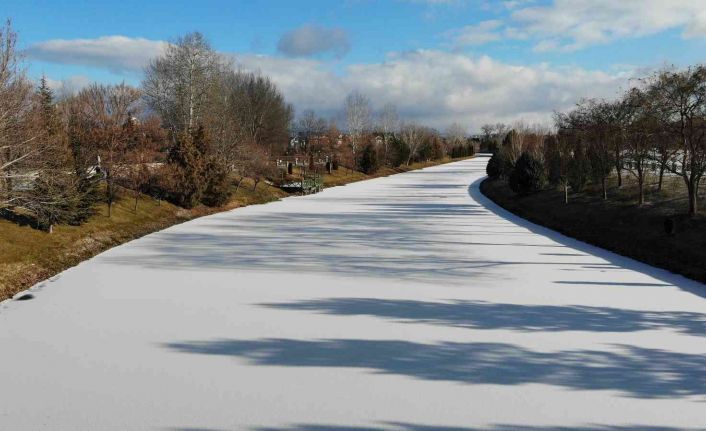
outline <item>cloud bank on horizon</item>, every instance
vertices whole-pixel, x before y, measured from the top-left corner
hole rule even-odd
[[[267,74],[280,86],[287,99],[299,112],[310,108],[325,116],[336,116],[347,93],[356,90],[368,95],[377,109],[388,103],[396,104],[402,116],[442,129],[455,121],[474,131],[487,122],[550,122],[553,111],[566,109],[584,97],[613,97],[628,86],[641,69],[658,67],[670,60],[664,57],[662,64],[636,65],[615,63],[594,66],[576,55],[598,59],[622,43],[641,45],[641,39],[666,35],[684,44],[703,43],[706,33],[706,11],[703,0],[683,0],[677,3],[658,0],[596,0],[592,2],[573,0],[536,1],[532,0],[513,0],[500,2],[481,2],[482,18],[460,26],[451,25],[415,46],[413,40],[402,49],[395,49],[395,30],[390,30],[389,49],[383,39],[377,48],[379,57],[357,55],[356,35],[343,25],[308,24],[281,29],[274,51],[265,53],[235,52],[215,47],[225,54],[233,56],[238,67]],[[31,43],[26,50],[28,58],[46,63],[84,67],[88,70],[105,70],[138,83],[142,68],[167,45],[167,41],[121,35],[106,35],[93,38],[51,39]],[[419,18],[439,26],[438,10],[446,11],[459,16],[469,11],[470,0],[397,0],[398,4],[435,12]],[[62,77],[78,88],[87,82],[86,76]],[[563,62],[563,57],[572,55],[579,60]],[[554,56],[548,62],[542,55]]]

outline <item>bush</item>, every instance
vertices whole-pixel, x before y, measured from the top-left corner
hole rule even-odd
[[[515,193],[523,195],[539,191],[546,185],[546,174],[542,161],[528,153],[522,153],[515,165],[509,177],[509,186]]]
[[[424,161],[431,160],[432,156],[432,142],[427,139],[420,145],[415,156],[412,161]]]
[[[214,159],[210,159],[206,166],[205,173],[205,187],[201,199],[202,203],[211,207],[216,207],[224,205],[230,200],[232,194],[232,190],[229,178],[229,170],[225,164]]]
[[[390,157],[392,167],[397,167],[401,165],[406,163],[410,153],[410,149],[408,145],[401,139],[395,136],[394,135],[390,141]]]
[[[162,171],[162,180],[165,198],[176,205],[186,208],[192,208],[200,203],[205,185],[204,167],[205,167],[204,155],[207,144],[204,128],[200,127],[191,133],[181,133],[169,153],[168,163]]]
[[[502,175],[502,164],[501,157],[499,153],[495,153],[490,159],[486,167],[486,172],[489,178],[494,179],[499,179]]]
[[[368,143],[363,149],[360,156],[358,160],[358,169],[362,172],[366,174],[371,174],[377,172],[379,165],[378,163],[377,152],[373,143]]]

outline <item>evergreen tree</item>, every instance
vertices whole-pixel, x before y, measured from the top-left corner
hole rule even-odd
[[[54,136],[60,131],[60,124],[55,104],[53,92],[49,86],[45,76],[40,79],[40,84],[37,90],[37,95],[39,106],[39,111],[43,127],[47,135]]]
[[[486,166],[486,170],[487,176],[491,179],[499,179],[502,175],[502,163],[501,157],[499,153],[494,153]]]
[[[397,136],[393,135],[390,140],[390,152],[391,164],[393,167],[397,167],[407,162],[409,158],[411,150],[409,146],[404,140]]]
[[[509,177],[509,186],[515,193],[523,195],[539,191],[546,185],[546,176],[543,163],[529,153],[523,152],[516,163],[512,172]]]
[[[200,149],[205,147],[203,130],[200,126],[193,133],[185,132],[179,134],[170,152],[168,161],[171,167],[172,187],[167,193],[167,198],[177,205],[187,208],[193,208],[200,202],[204,187],[204,157]]]
[[[38,224],[51,232],[55,223],[66,223],[79,224],[92,214],[92,208],[97,192],[97,187],[88,187],[81,182],[81,178],[72,171],[73,159],[66,134],[62,127],[57,114],[52,91],[43,76],[36,92],[35,113],[42,143],[42,163],[33,182],[32,187],[28,193],[25,206],[35,214]],[[87,199],[86,193],[93,195]]]
[[[208,206],[215,207],[225,205],[229,200],[232,195],[232,190],[229,175],[229,171],[225,163],[223,163],[212,157],[205,166],[205,177],[204,179],[205,185],[201,201]]]
[[[377,151],[372,143],[368,143],[363,149],[359,158],[358,164],[359,170],[367,174],[371,174],[377,171],[379,166],[378,164]]]

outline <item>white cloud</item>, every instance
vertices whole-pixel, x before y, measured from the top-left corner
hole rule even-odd
[[[512,12],[502,25],[492,20],[492,28],[483,28],[490,25],[488,21],[455,31],[460,34],[467,30],[470,35],[469,40],[474,43],[492,42],[498,40],[501,34],[508,39],[530,39],[535,41],[535,50],[540,51],[558,50],[565,51],[573,51],[594,45],[605,44],[621,39],[643,37],[674,29],[681,30],[684,38],[706,37],[706,2],[702,0],[681,0],[677,1],[655,0],[553,0],[551,4],[542,6],[533,6],[530,1],[516,0],[503,3]]]
[[[281,37],[278,43],[277,48],[281,53],[291,57],[306,57],[326,53],[334,54],[337,57],[343,57],[350,49],[350,45],[347,33],[342,28],[329,28],[313,25],[306,25],[284,33]]]
[[[666,1],[662,0],[596,0],[589,2],[578,0],[556,0],[549,6],[523,8],[512,13],[512,19],[524,28],[526,32],[540,39],[540,44],[555,49],[573,50],[592,45],[608,43],[614,40],[651,35],[670,29],[680,28],[684,30],[691,29],[691,36],[706,35],[704,31],[699,32],[697,24],[705,6],[703,0]],[[554,42],[547,45],[547,39]]]
[[[512,65],[495,60],[487,56],[476,57],[436,50],[422,50],[389,54],[385,61],[375,63],[350,65],[341,73],[333,73],[330,62],[319,59],[293,58],[256,55],[234,55],[237,66],[247,70],[261,72],[271,77],[282,90],[286,98],[297,110],[314,109],[321,115],[336,115],[341,109],[345,96],[354,89],[368,95],[377,110],[387,103],[396,103],[402,116],[442,129],[455,121],[476,131],[484,122],[512,122],[518,120],[549,122],[554,109],[567,109],[582,97],[610,97],[616,95],[619,88],[626,84],[630,74],[619,71],[603,72],[571,67],[558,68],[547,65]],[[163,48],[165,42],[119,37],[110,37],[120,41],[120,47],[142,45],[150,48],[149,54],[144,51],[131,55],[132,50],[112,49],[95,56],[83,55],[70,55],[56,60],[62,63],[90,64],[112,70],[128,73],[139,70]],[[97,46],[90,40],[82,40],[78,46]],[[88,79],[77,78],[74,85],[79,87]],[[75,46],[70,40],[63,46]],[[104,43],[106,38],[95,39]]]
[[[47,84],[54,92],[56,96],[60,97],[69,96],[75,94],[92,83],[92,81],[89,77],[82,75],[75,75],[59,80],[55,80],[47,77]]]
[[[496,20],[487,20],[474,25],[469,25],[457,30],[453,30],[447,33],[446,36],[451,38],[456,46],[461,46],[480,45],[495,41],[502,39],[501,33],[497,31],[502,25],[502,21]]]
[[[26,51],[29,58],[53,63],[81,65],[103,68],[116,73],[135,72],[141,71],[151,58],[162,53],[166,46],[167,42],[150,40],[142,38],[133,38],[122,36],[106,36],[95,39],[77,39],[69,40],[57,39],[41,42],[30,46]]]
[[[377,110],[388,102],[397,105],[401,115],[441,129],[455,121],[476,131],[485,122],[512,122],[522,120],[550,123],[553,110],[567,110],[583,97],[614,97],[622,86],[626,85],[630,74],[625,72],[610,73],[573,68],[553,68],[549,65],[515,66],[500,62],[485,56],[474,58],[465,55],[432,50],[392,54],[384,62],[349,66],[343,76],[329,72],[325,62],[310,60],[296,60],[266,57],[240,57],[239,62],[245,69],[261,71],[271,76],[286,96],[299,110],[314,109],[321,114],[331,115],[340,110],[347,93],[355,89],[369,96]]]

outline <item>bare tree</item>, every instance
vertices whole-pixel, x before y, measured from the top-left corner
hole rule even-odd
[[[20,198],[16,193],[16,182],[30,178],[37,174],[35,163],[44,149],[39,140],[40,132],[33,126],[31,116],[33,89],[22,68],[16,48],[17,36],[13,30],[9,20],[4,27],[0,27],[0,208],[15,205]]]
[[[194,128],[204,118],[214,84],[219,82],[218,77],[225,67],[226,63],[223,58],[216,53],[202,34],[197,32],[188,34],[167,45],[164,55],[153,60],[146,69],[142,86],[145,97],[152,109],[159,113],[168,128],[172,132],[173,140],[180,133]]]
[[[601,183],[603,199],[607,200],[607,179],[614,167],[613,158],[613,148],[611,144],[610,135],[614,131],[611,123],[612,117],[612,108],[611,104],[604,101],[590,99],[581,102],[577,108],[577,112],[580,119],[579,127],[582,135],[587,143],[588,147],[587,151],[591,162],[591,166],[594,179]]]
[[[502,142],[511,129],[509,126],[503,123],[499,123],[495,124],[486,124],[481,127],[483,134],[483,140],[490,151],[493,152],[500,148]]]
[[[233,93],[233,110],[246,140],[264,149],[268,155],[284,151],[288,142],[290,121],[292,121],[293,109],[286,101],[276,85],[267,77],[258,74],[248,73],[234,73],[234,84],[231,89]]]
[[[466,140],[466,130],[463,126],[458,123],[453,123],[446,129],[446,136],[448,141],[450,145],[455,146],[463,145]]]
[[[422,126],[414,122],[407,122],[401,128],[401,136],[403,140],[407,145],[409,149],[409,154],[407,160],[407,165],[410,165],[412,159],[417,156],[425,138],[425,128]]]
[[[390,141],[399,130],[400,121],[396,106],[394,104],[388,103],[383,108],[379,114],[378,121],[380,129],[383,134],[383,164],[388,164],[388,158]]]
[[[297,123],[296,128],[298,134],[304,140],[307,152],[310,152],[316,149],[310,147],[313,145],[312,139],[319,137],[325,133],[327,126],[326,120],[317,116],[314,110],[305,110]]]
[[[638,203],[642,206],[645,202],[645,181],[654,150],[655,137],[658,129],[653,115],[652,106],[645,93],[639,89],[633,87],[625,96],[623,101],[624,119],[624,142],[628,164],[623,168],[635,177],[638,182]]]
[[[247,163],[247,169],[248,175],[254,180],[252,192],[254,192],[259,184],[264,178],[271,177],[273,173],[273,168],[270,162],[268,152],[260,146],[253,146],[252,150],[248,156]]]
[[[351,136],[351,143],[354,162],[358,146],[360,145],[363,134],[369,129],[371,121],[371,108],[369,98],[358,91],[353,91],[345,99],[344,107],[348,130]]]
[[[207,115],[202,120],[203,126],[209,131],[211,156],[215,158],[232,171],[236,170],[236,166],[247,152],[245,148],[247,137],[239,115],[243,98],[240,92],[240,75],[232,71],[224,71],[212,84]]]
[[[89,157],[93,158],[103,175],[106,185],[106,201],[108,205],[108,216],[112,216],[112,207],[118,192],[118,181],[129,173],[130,166],[129,162],[130,157],[131,125],[140,108],[139,101],[141,97],[140,91],[123,83],[118,85],[102,85],[94,84],[84,89],[76,96],[73,114],[78,117],[77,121],[85,128],[87,133],[81,143]]]
[[[651,96],[655,98],[655,104],[660,125],[670,136],[676,144],[678,149],[674,156],[674,163],[669,165],[670,171],[682,178],[687,188],[689,207],[689,215],[694,216],[698,211],[698,196],[700,182],[706,170],[706,66],[698,66],[681,71],[662,71],[651,79],[649,89]]]

